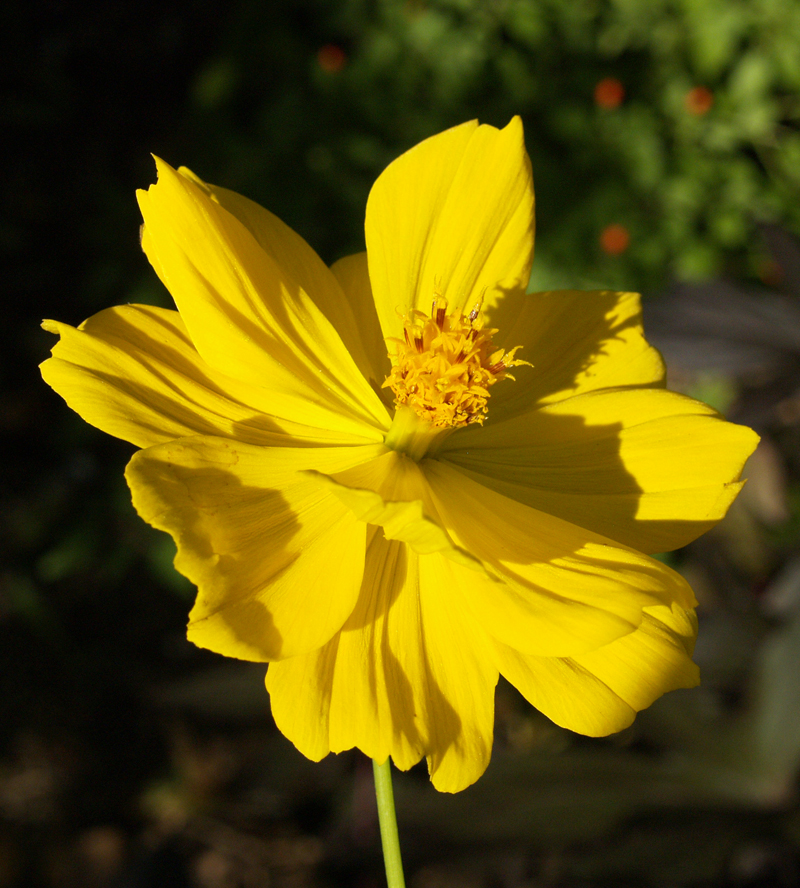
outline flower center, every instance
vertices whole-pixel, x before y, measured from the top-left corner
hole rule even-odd
[[[395,347],[394,353],[389,355],[393,367],[383,386],[393,389],[396,408],[407,407],[438,430],[453,429],[475,423],[483,423],[487,413],[490,387],[500,380],[513,377],[507,372],[510,367],[529,363],[514,357],[520,345],[507,352],[492,347],[492,337],[498,330],[485,328],[480,302],[466,315],[456,312],[447,314],[447,300],[438,296],[434,298],[430,317],[420,310],[414,310],[404,318],[404,339],[388,339]]]

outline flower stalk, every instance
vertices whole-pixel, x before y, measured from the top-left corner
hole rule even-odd
[[[373,771],[382,845],[388,888],[405,888],[393,793],[390,761],[388,757],[382,765],[373,759]]]

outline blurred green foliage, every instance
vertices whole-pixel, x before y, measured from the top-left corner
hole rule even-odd
[[[764,261],[755,223],[770,220],[800,231],[800,75],[800,6],[792,0],[499,0],[434,0],[350,0],[315,6],[319,17],[307,31],[293,30],[279,41],[265,33],[263,3],[240,4],[217,53],[198,71],[192,89],[194,137],[212,168],[198,173],[222,179],[283,213],[325,256],[362,247],[359,227],[369,183],[398,152],[442,129],[472,117],[502,127],[514,113],[523,115],[536,183],[539,225],[537,282],[653,288],[669,277],[707,277],[725,271],[758,275]],[[625,226],[631,244],[620,256],[604,253],[600,235],[610,223]],[[330,43],[344,51],[337,66],[316,51]],[[609,100],[597,85],[612,80],[619,92]],[[276,25],[289,7],[274,4]]]

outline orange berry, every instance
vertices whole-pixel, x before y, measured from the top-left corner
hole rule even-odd
[[[606,109],[613,109],[618,107],[624,99],[625,95],[625,88],[621,81],[612,77],[608,77],[599,81],[596,85],[594,91],[594,100],[597,106]]]
[[[692,114],[698,116],[706,114],[712,107],[714,100],[713,93],[707,87],[701,86],[696,86],[687,93],[684,100],[687,111]]]
[[[630,243],[630,235],[626,227],[619,224],[608,224],[601,233],[599,239],[603,251],[610,255],[619,255],[623,253],[627,250]]]

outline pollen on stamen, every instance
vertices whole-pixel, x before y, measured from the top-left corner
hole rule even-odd
[[[392,370],[383,384],[394,392],[396,407],[406,405],[438,429],[461,427],[474,423],[483,423],[487,414],[491,386],[505,378],[514,379],[507,371],[511,366],[532,365],[515,357],[519,345],[508,352],[492,347],[492,337],[498,330],[485,328],[480,302],[465,315],[458,311],[447,314],[447,300],[437,294],[433,299],[430,316],[416,309],[404,318],[403,339],[391,339],[395,352],[390,355]]]

